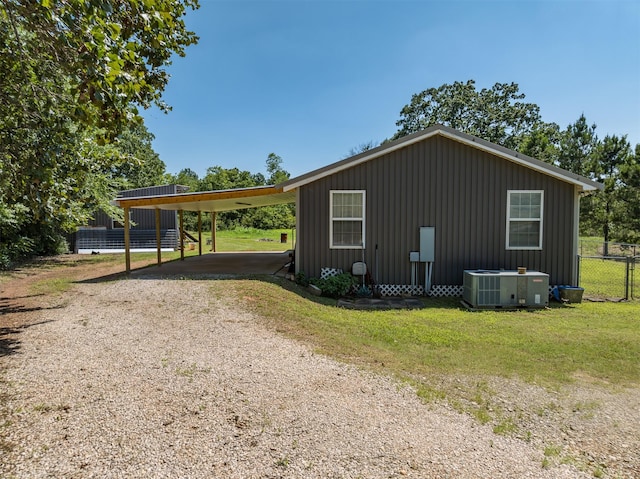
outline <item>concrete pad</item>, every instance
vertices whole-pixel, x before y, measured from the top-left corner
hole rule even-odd
[[[291,261],[289,255],[291,251],[283,252],[224,252],[208,253],[201,256],[190,256],[182,260],[174,260],[164,263],[160,266],[155,265],[131,271],[131,277],[157,276],[224,275],[265,274],[276,274],[283,276],[287,273],[288,269],[285,265]]]

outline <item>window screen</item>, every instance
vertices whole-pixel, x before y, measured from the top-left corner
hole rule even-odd
[[[365,191],[350,191],[331,191],[330,202],[331,219],[330,220],[330,244],[331,248],[359,248],[364,247]]]
[[[507,218],[507,249],[542,249],[542,244],[543,193],[544,191],[508,191]]]

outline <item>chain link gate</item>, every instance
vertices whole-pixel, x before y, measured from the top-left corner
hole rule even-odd
[[[585,289],[585,295],[598,298],[619,300],[639,299],[640,292],[636,287],[635,271],[636,265],[640,260],[640,256],[579,256],[579,285]]]

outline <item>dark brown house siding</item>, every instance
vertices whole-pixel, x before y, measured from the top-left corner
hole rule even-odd
[[[85,227],[81,228],[68,238],[71,251],[78,252],[111,250],[124,249],[124,230],[122,225],[114,221],[109,215],[102,211],[97,211]],[[130,245],[132,249],[156,249],[155,211],[146,209],[130,209],[130,219],[132,224],[130,232]],[[160,210],[161,248],[178,248],[179,240],[177,211]],[[178,185],[163,185],[122,191],[117,195],[121,197],[134,198],[140,197],[181,193],[185,191],[185,187]]]
[[[570,284],[573,271],[575,186],[475,148],[441,136],[437,135],[302,186],[298,194],[298,269],[310,276],[319,276],[321,267],[333,267],[349,270],[353,262],[362,259],[362,250],[338,250],[329,248],[329,190],[366,190],[366,242],[364,256],[369,269],[380,284],[409,284],[411,272],[409,252],[419,250],[419,226],[435,226],[436,246],[433,285],[462,285],[464,269],[488,268],[493,269],[515,269],[522,266],[550,274],[550,284]],[[543,238],[542,250],[506,250],[506,218],[507,190],[544,190]]]
[[[174,184],[170,185],[157,186],[120,191],[117,196],[126,198],[173,194],[184,192],[184,187]],[[131,209],[131,220],[134,225],[131,229],[150,230],[155,230],[155,214],[154,210],[135,209]],[[121,229],[123,225],[114,225],[112,218],[102,211],[98,211],[94,216],[93,220],[90,220],[88,226],[97,227],[105,227],[108,229]],[[160,213],[160,223],[163,230],[178,228],[177,213],[174,211],[168,211],[162,210]]]

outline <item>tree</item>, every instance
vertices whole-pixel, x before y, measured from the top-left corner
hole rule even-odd
[[[187,46],[197,41],[197,37],[186,29],[182,18],[188,8],[198,8],[197,0],[39,0],[0,0],[0,213],[0,253],[5,264],[22,255],[54,253],[60,244],[61,233],[70,232],[98,209],[109,210],[111,200],[123,184],[117,173],[127,159],[111,142],[129,127],[141,122],[137,108],[155,105],[166,111],[170,108],[160,99],[169,78],[165,70],[174,54],[183,55]]]
[[[534,127],[530,133],[523,136],[519,146],[519,152],[540,160],[553,164],[557,164],[558,160],[561,134],[559,125],[552,123],[540,123]]]
[[[254,209],[245,219],[245,223],[250,223],[253,228],[265,229],[292,228],[295,224],[295,206],[290,204],[285,204],[281,205],[273,205]],[[270,153],[267,158],[266,163],[266,168],[269,175],[267,182],[272,185],[276,185],[286,181],[290,178],[290,174],[282,168],[283,159],[274,153]]]
[[[604,190],[589,199],[592,207],[590,214],[585,216],[585,221],[588,217],[590,224],[598,227],[605,243],[614,240],[622,240],[625,235],[621,234],[633,213],[633,204],[624,201],[629,197],[629,185],[623,181],[632,182],[635,175],[634,169],[635,159],[626,136],[620,137],[607,135],[595,148],[594,157],[594,176],[596,180],[604,183]]]
[[[583,113],[575,123],[568,125],[566,129],[561,135],[559,145],[558,157],[555,162],[557,166],[577,174],[584,176],[590,176],[591,173],[595,174],[596,165],[594,163],[593,155],[599,142],[598,138],[595,132],[596,128],[595,124],[589,126]]]
[[[275,153],[269,153],[266,162],[267,178],[261,173],[254,173],[236,168],[227,169],[220,166],[215,166],[208,168],[206,174],[198,183],[197,191],[207,191],[222,190],[279,184],[289,179],[290,174],[282,168],[283,159]],[[289,228],[295,224],[294,215],[294,209],[292,205],[275,205],[256,208],[243,209],[221,212],[217,218],[217,222],[220,229],[231,229],[241,226],[262,229]]]
[[[616,230],[616,234],[619,241],[631,243],[640,243],[640,143],[635,146],[635,154],[630,156],[625,164],[620,167],[620,180],[623,185],[620,195],[620,200],[623,208],[619,209],[614,217],[614,222],[617,226]]]
[[[288,180],[290,176],[290,174],[284,170],[281,166],[283,162],[282,158],[274,153],[270,153],[267,158],[266,163],[266,168],[269,175],[268,182],[269,184],[274,185],[281,183]]]
[[[208,168],[204,177],[197,182],[191,191],[206,191],[225,190],[237,188],[245,188],[264,185],[265,181],[263,174],[253,174],[248,171],[235,168],[227,169],[220,166],[214,166]],[[217,224],[220,229],[231,229],[242,225],[246,222],[245,218],[251,215],[251,210],[243,209],[220,212],[217,217]],[[208,228],[210,224],[207,219],[203,224]]]
[[[437,88],[430,88],[412,96],[411,102],[403,107],[400,113],[401,117],[396,124],[399,128],[393,140],[436,124],[441,124],[512,149],[517,149],[525,135],[530,134],[541,122],[538,105],[521,102],[525,97],[516,83],[497,83],[490,89],[476,90],[474,79],[463,83],[444,84]]]
[[[362,143],[355,147],[351,148],[345,158],[348,158],[363,153],[379,146],[379,143],[377,143],[372,140],[368,141],[369,142]]]
[[[200,191],[199,187],[200,185],[200,180],[197,173],[189,168],[184,168],[176,175],[171,176],[171,175],[167,178],[169,183],[171,183],[188,187],[190,192]]]
[[[166,165],[152,147],[154,136],[143,123],[138,123],[122,131],[116,138],[114,144],[124,159],[123,163],[114,168],[113,176],[125,178],[127,188],[140,188],[162,184],[164,178]]]
[[[626,136],[607,135],[603,140],[598,139],[595,124],[590,125],[582,114],[575,123],[569,125],[561,134],[555,164],[574,173],[587,177],[604,184],[604,190],[585,197],[581,200],[580,222],[581,234],[602,236],[607,254],[607,243],[611,241],[637,241],[640,237],[640,227],[637,223],[638,201],[637,192],[638,170],[637,151],[635,156]]]
[[[196,35],[186,29],[183,19],[187,8],[198,9],[198,0],[66,0],[42,0],[38,2],[27,0],[3,0],[0,15],[3,36],[7,46],[8,60],[4,66],[16,66],[15,76],[22,77],[23,83],[3,91],[13,104],[20,104],[31,116],[42,117],[48,112],[43,106],[53,107],[59,100],[70,106],[67,117],[75,121],[104,128],[108,137],[137,116],[136,106],[148,107],[154,104],[165,110],[169,108],[160,98],[169,78],[165,70],[174,54],[185,56],[185,47],[198,41]],[[46,78],[37,74],[43,70],[57,73],[54,78]],[[28,100],[40,100],[29,105]]]

